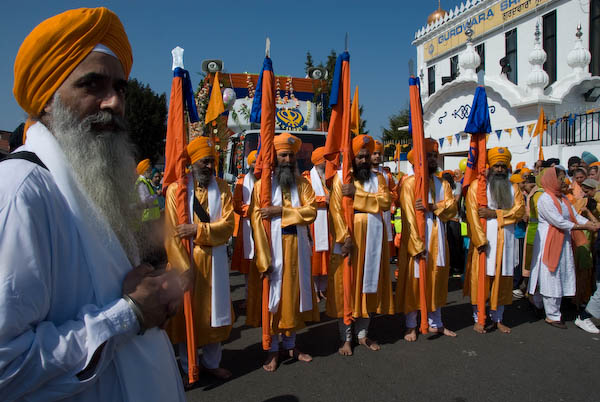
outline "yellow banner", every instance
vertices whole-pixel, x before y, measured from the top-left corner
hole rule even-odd
[[[549,2],[551,0],[502,0],[497,2],[473,16],[470,19],[474,39],[498,26],[509,22],[534,10],[539,6]],[[466,42],[466,38],[465,31],[467,27],[467,19],[463,23],[441,33],[424,44],[424,59],[427,61],[449,51]]]

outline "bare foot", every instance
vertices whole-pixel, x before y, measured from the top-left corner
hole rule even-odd
[[[418,339],[417,338],[416,328],[408,328],[406,334],[404,335],[404,339],[409,342],[414,342]]]
[[[232,373],[228,370],[224,368],[220,368],[211,369],[205,368],[204,371],[216,378],[221,380],[225,380],[229,379],[232,375]]]
[[[298,348],[293,348],[295,349],[290,349],[288,352],[290,357],[291,357],[300,361],[307,362],[311,362],[313,358],[309,355],[300,351]]]
[[[511,329],[507,326],[502,323],[503,322],[498,322],[496,325],[498,329],[500,332],[508,334],[511,333]]]
[[[346,356],[350,356],[354,354],[353,353],[350,341],[345,341],[343,345],[339,349],[338,351],[340,355]]]
[[[473,329],[474,331],[479,333],[482,334],[486,333],[486,331],[483,325],[478,323],[475,323],[473,327]]]
[[[429,332],[431,333],[435,333],[440,334],[451,337],[456,337],[457,335],[456,333],[444,327],[439,328],[435,328],[429,327]]]
[[[380,345],[378,345],[378,343],[374,341],[369,339],[368,337],[365,337],[358,340],[359,344],[365,346],[371,350],[373,351],[377,351],[381,349]]]
[[[278,361],[278,357],[279,353],[277,352],[269,352],[266,360],[264,364],[263,365],[263,369],[268,372],[273,372],[277,369]]]

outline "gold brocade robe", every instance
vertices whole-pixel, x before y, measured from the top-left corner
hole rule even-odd
[[[525,212],[524,196],[516,184],[512,184],[514,196],[512,209],[506,210],[496,210],[498,218],[496,273],[494,278],[485,275],[486,291],[486,299],[490,297],[490,308],[495,311],[499,305],[508,305],[512,303],[513,276],[502,276],[501,272],[504,243],[504,235],[503,226],[513,224],[521,219]],[[488,243],[486,233],[482,228],[478,212],[477,194],[478,182],[474,181],[469,187],[466,197],[466,212],[470,241],[463,294],[470,296],[472,304],[477,304],[477,296],[479,263],[479,255],[477,248]]]
[[[443,200],[434,204],[433,214],[437,217],[433,221],[432,229],[429,235],[429,243],[427,247],[419,236],[415,210],[415,176],[409,176],[400,187],[399,200],[401,209],[402,225],[401,246],[398,251],[398,275],[395,299],[397,313],[409,313],[420,309],[420,297],[419,278],[415,278],[415,256],[427,249],[426,294],[427,306],[429,312],[435,311],[446,304],[448,290],[449,268],[449,253],[447,241],[445,246],[446,250],[445,266],[437,266],[438,246],[438,226],[441,222],[446,222],[455,216],[457,212],[457,205],[448,182],[441,180],[444,197]],[[429,178],[430,190],[433,200],[438,198],[433,187],[435,178]]]
[[[297,235],[285,233],[282,237],[283,255],[283,266],[281,296],[278,312],[274,314],[270,313],[271,327],[271,334],[283,333],[288,336],[292,333],[305,327],[305,321],[319,321],[320,316],[311,274],[312,310],[300,313],[300,290],[298,266],[298,246]],[[308,227],[316,218],[317,205],[315,199],[315,194],[310,183],[301,176],[296,176],[296,183],[301,206],[297,208],[292,206],[290,192],[282,191],[282,215],[281,224],[282,228],[295,225],[304,225]],[[259,211],[260,205],[261,179],[255,185],[250,206],[250,214],[253,231],[255,248],[256,272],[263,273],[271,266],[271,247],[267,237]],[[251,269],[249,279],[247,325],[257,326],[261,324],[261,309],[256,307],[261,306],[262,284],[257,275],[253,275]]]
[[[394,314],[394,308],[389,261],[389,245],[387,241],[385,223],[381,245],[382,248],[377,293],[367,294],[362,293],[368,213],[378,214],[390,208],[391,198],[384,177],[377,172],[378,186],[378,193],[366,192],[361,182],[354,178],[355,193],[354,198],[354,219],[353,248],[351,256],[353,274],[352,313],[354,318],[369,318],[369,313],[388,314]],[[338,318],[343,316],[343,262],[341,256],[334,254],[335,260],[330,261],[330,266],[328,286],[327,314]],[[330,197],[330,212],[334,225],[336,243],[343,244],[350,235],[347,226],[342,208],[342,199],[341,182],[337,174],[333,179],[332,190]]]
[[[211,322],[212,247],[226,244],[233,233],[235,225],[231,192],[226,182],[216,177],[221,197],[222,207],[220,220],[208,223],[202,223],[194,213],[193,222],[199,226],[194,241],[193,258],[195,270],[195,279],[192,297],[192,307],[196,341],[196,345],[200,347],[207,344],[221,342],[229,338],[231,330],[231,325],[213,328]],[[165,231],[165,244],[170,268],[182,272],[190,269],[189,257],[181,239],[175,235],[175,229],[177,225],[176,196],[177,182],[168,186],[165,203]],[[181,343],[186,341],[185,319],[182,307],[175,317],[169,320],[166,329],[172,343]],[[206,212],[210,213],[208,205],[207,189],[201,188],[195,183],[195,195]],[[232,307],[232,323],[235,320]],[[224,269],[229,267],[218,267]]]

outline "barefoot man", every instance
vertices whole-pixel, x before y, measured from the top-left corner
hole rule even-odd
[[[296,331],[305,327],[305,321],[319,321],[319,312],[313,285],[311,267],[311,250],[308,238],[308,227],[315,220],[317,213],[315,194],[310,183],[304,178],[296,174],[296,155],[301,146],[301,140],[288,133],[283,133],[275,137],[274,142],[277,157],[272,179],[272,207],[260,208],[261,180],[256,182],[250,207],[255,246],[256,268],[264,275],[269,275],[269,315],[272,339],[267,359],[263,367],[268,372],[276,371],[278,365],[280,340],[287,356],[306,362],[312,361],[312,357],[300,351],[296,346]],[[271,244],[269,242],[261,219],[271,219]],[[254,305],[256,301],[248,299],[249,305]],[[248,293],[251,299],[254,293]]]
[[[511,159],[511,155],[507,148],[498,147],[488,150],[487,156],[489,166],[487,181],[487,193],[488,207],[478,208],[477,195],[478,182],[474,181],[469,187],[466,197],[466,212],[471,242],[468,258],[464,290],[464,295],[470,295],[475,323],[474,330],[480,333],[486,333],[486,328],[477,322],[477,307],[478,275],[479,269],[486,269],[485,284],[486,299],[489,299],[492,324],[488,329],[498,328],[502,333],[510,333],[510,328],[502,323],[504,306],[512,303],[512,279],[514,268],[518,263],[518,247],[516,250],[514,233],[515,223],[521,219],[525,212],[524,198],[517,185],[510,182],[508,176],[508,169]],[[478,252],[486,251],[486,267],[479,267],[479,257]],[[484,233],[479,218],[487,219],[487,227]]]
[[[415,175],[408,177],[401,187],[399,196],[401,208],[402,226],[401,246],[399,250],[398,263],[399,272],[396,290],[396,311],[405,313],[407,331],[403,339],[412,342],[417,340],[417,318],[420,307],[419,266],[419,259],[426,258],[426,292],[429,332],[453,337],[457,335],[443,326],[441,315],[441,308],[446,302],[448,292],[449,256],[446,238],[446,222],[457,214],[457,206],[448,182],[439,178],[434,174],[438,167],[438,143],[430,139],[425,139],[426,154],[429,179],[429,199],[425,201],[420,199],[415,200]],[[418,234],[415,210],[426,210],[426,237],[427,241],[423,242]],[[408,160],[413,164],[413,150],[408,153]]]
[[[359,135],[352,140],[352,148],[354,156],[353,165],[353,183],[342,184],[339,174],[334,176],[330,201],[330,212],[334,223],[337,247],[343,256],[351,255],[353,282],[351,298],[352,314],[354,321],[354,333],[357,337],[359,344],[377,352],[381,347],[367,336],[371,314],[393,314],[394,310],[389,261],[389,248],[382,212],[389,209],[391,201],[385,178],[371,170],[371,155],[374,149],[374,141],[369,135]],[[352,326],[343,323],[343,288],[341,271],[344,265],[338,259],[338,263],[330,265],[329,275],[334,277],[328,296],[328,311],[331,298],[335,298],[338,309],[339,327],[342,345],[338,352],[343,355],[352,355]],[[342,209],[342,196],[349,196],[354,198],[354,233],[350,236]]]

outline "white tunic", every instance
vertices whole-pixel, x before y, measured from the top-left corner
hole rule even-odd
[[[27,144],[19,150],[34,151],[50,171],[24,160],[11,160],[0,163],[1,192],[0,193],[0,395],[2,400],[51,401],[61,399],[81,401],[144,401],[184,400],[182,385],[168,337],[162,330],[152,329],[142,336],[136,336],[140,326],[127,302],[120,297],[123,277],[132,268],[115,236],[105,223],[81,211],[90,211],[89,201],[76,187],[63,154],[54,137],[39,123],[29,128]],[[76,377],[88,364],[102,344],[103,350],[97,363],[84,379]]]
[[[576,290],[574,258],[571,244],[570,230],[575,224],[571,222],[567,206],[561,198],[562,213],[559,212],[550,195],[545,193],[540,196],[537,204],[539,221],[532,252],[532,266],[529,287],[529,293],[534,294],[537,288],[543,296],[553,297],[574,296]],[[543,262],[543,252],[550,224],[564,231],[565,235],[562,250],[556,272],[551,272]],[[587,219],[573,212],[579,225],[586,223]]]

